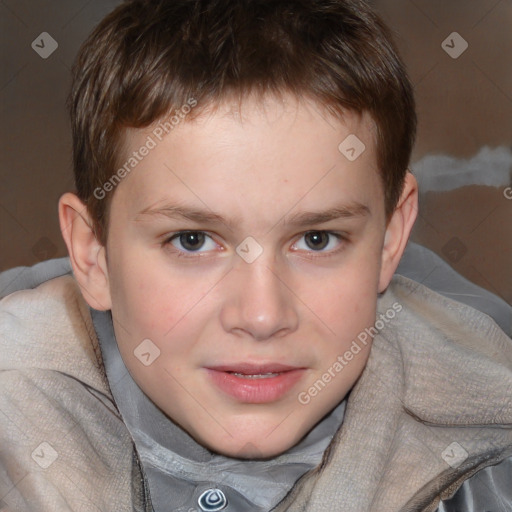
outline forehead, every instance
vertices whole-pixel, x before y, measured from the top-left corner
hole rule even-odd
[[[272,218],[295,207],[314,208],[325,202],[367,203],[378,209],[383,208],[383,188],[377,171],[374,124],[369,115],[347,112],[341,117],[334,117],[311,101],[300,101],[290,97],[280,98],[267,97],[264,101],[250,98],[241,103],[227,102],[202,111],[189,119],[184,115],[162,120],[149,128],[127,130],[121,166],[130,160],[137,160],[136,164],[117,187],[113,202],[133,212],[168,201],[194,202],[215,211],[230,210],[240,216],[251,213]]]

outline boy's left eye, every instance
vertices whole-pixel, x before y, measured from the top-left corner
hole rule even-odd
[[[342,236],[335,233],[324,231],[312,231],[304,234],[292,247],[293,250],[301,250],[319,252],[326,252],[337,249],[342,240]]]

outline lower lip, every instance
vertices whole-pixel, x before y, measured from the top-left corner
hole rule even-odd
[[[249,379],[251,378],[243,378],[227,372],[208,369],[210,377],[218,388],[225,393],[244,403],[266,403],[278,400],[291,390],[296,383],[300,380],[304,373],[305,369],[300,369],[292,370],[280,373],[274,377]]]

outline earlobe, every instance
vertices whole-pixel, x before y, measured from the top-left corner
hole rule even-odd
[[[409,171],[406,176],[403,190],[398,204],[388,223],[384,239],[378,292],[381,293],[387,288],[403,254],[418,212],[418,189],[415,177]]]
[[[105,247],[100,244],[95,235],[92,221],[85,205],[75,194],[66,193],[59,199],[59,218],[62,235],[67,246],[74,275],[88,304],[93,308],[99,310],[107,310],[111,308],[111,303]]]

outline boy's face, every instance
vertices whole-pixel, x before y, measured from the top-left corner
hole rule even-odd
[[[373,126],[369,118],[347,114],[343,122],[323,116],[312,103],[266,99],[265,108],[250,98],[243,103],[241,121],[227,106],[182,123],[160,142],[151,129],[129,131],[126,141],[126,160],[152,139],[156,144],[116,189],[112,200],[107,249],[109,291],[117,341],[125,364],[143,391],[171,418],[197,440],[211,450],[235,457],[267,457],[277,455],[297,443],[319,420],[342,400],[363,371],[370,349],[369,343],[348,361],[343,356],[360,333],[375,322],[377,292],[390,280],[381,276],[381,262],[386,225],[382,185],[376,169]],[[342,153],[338,147],[350,135],[356,135],[367,147],[354,161],[360,146]],[[327,372],[332,376],[314,391],[308,391]]]

